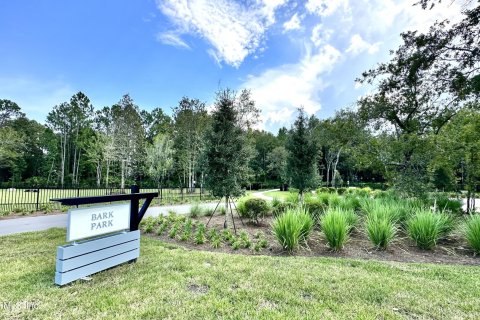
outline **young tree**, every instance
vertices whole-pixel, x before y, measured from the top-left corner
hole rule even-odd
[[[246,133],[241,127],[241,120],[238,112],[235,107],[236,101],[236,97],[233,91],[226,89],[217,93],[215,104],[215,108],[212,114],[212,126],[206,137],[206,149],[205,153],[206,173],[206,185],[214,197],[225,197],[225,205],[227,210],[229,207],[229,201],[231,197],[238,197],[243,193],[242,184],[246,181],[248,170],[248,164],[250,155],[246,141]],[[233,223],[233,214],[230,218],[227,213],[225,220],[225,226],[231,226]]]
[[[303,194],[307,189],[315,187],[318,181],[318,175],[316,166],[318,154],[314,142],[313,142],[311,129],[308,125],[308,119],[303,109],[298,109],[299,114],[289,133],[286,145],[286,148],[288,152],[287,165],[287,170],[290,181],[293,187],[299,189],[299,195],[301,200],[303,201]]]

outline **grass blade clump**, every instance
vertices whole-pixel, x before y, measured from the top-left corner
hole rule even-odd
[[[422,249],[429,250],[433,248],[437,243],[439,239],[447,235],[453,227],[453,221],[446,213],[437,213],[429,210],[421,209],[417,209],[415,213],[407,222],[407,228],[408,234],[418,247]]]
[[[466,223],[466,231],[465,229],[466,237],[467,241],[470,246],[474,250],[475,254],[480,254],[480,214],[476,214],[469,217]]]
[[[313,220],[307,212],[303,209],[289,209],[275,219],[272,226],[274,234],[284,250],[292,251],[297,248],[302,242],[305,243],[308,239],[313,227]]]
[[[195,204],[190,207],[189,216],[193,218],[196,218],[203,215],[204,211],[204,208],[198,204]]]
[[[373,216],[367,216],[365,227],[366,226],[367,235],[376,248],[382,250],[386,249],[393,240],[395,238],[397,230],[395,225],[392,220],[388,219],[388,217],[379,217],[372,215]]]
[[[332,249],[337,250],[342,249],[344,245],[348,238],[349,227],[346,216],[343,210],[339,209],[331,209],[333,208],[327,210],[326,214],[322,217],[321,222],[322,230],[327,240],[328,244]]]

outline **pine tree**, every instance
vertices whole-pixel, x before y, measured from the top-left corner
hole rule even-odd
[[[317,153],[315,145],[311,136],[311,131],[308,125],[308,120],[303,109],[299,109],[299,114],[291,129],[287,140],[286,147],[287,151],[289,152],[287,160],[287,171],[291,185],[299,190],[300,199],[303,199],[303,195],[306,190],[315,186],[318,180],[318,176],[316,168]]]

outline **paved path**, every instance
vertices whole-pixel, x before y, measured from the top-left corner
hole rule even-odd
[[[273,200],[273,197],[268,196],[264,195],[264,193],[274,191],[278,191],[281,189],[271,189],[273,190],[269,190],[258,192],[252,193],[253,196],[258,198],[263,199],[267,201],[269,201]]]
[[[480,199],[476,198],[475,201],[475,207],[477,212],[480,212]],[[467,201],[468,200],[464,199],[462,201],[462,208],[465,212],[466,211],[467,205]]]
[[[58,214],[54,215],[48,215],[0,220],[0,236],[5,235],[25,232],[38,231],[44,230],[55,227],[66,227],[67,221],[67,214]],[[151,216],[155,217],[159,215],[165,215],[172,210],[179,214],[184,214],[189,213],[192,204],[186,204],[182,205],[175,205],[154,207],[150,207],[144,216]],[[215,208],[217,203],[204,203],[200,205],[207,208]],[[223,206],[222,202],[219,206]]]

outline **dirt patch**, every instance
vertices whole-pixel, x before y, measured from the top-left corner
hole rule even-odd
[[[195,294],[202,295],[208,293],[209,289],[210,288],[206,285],[205,285],[192,284],[188,285],[187,289],[191,292]]]
[[[330,257],[404,262],[473,265],[480,265],[480,258],[474,256],[472,251],[465,246],[467,245],[454,235],[442,241],[431,251],[418,249],[405,234],[399,233],[396,240],[387,250],[381,251],[374,248],[365,234],[361,230],[363,225],[360,221],[358,229],[354,231],[343,249],[337,252],[333,251],[326,245],[326,241],[322,233],[318,230],[314,230],[308,242],[308,246],[289,253],[282,250],[271,230],[272,217],[268,217],[256,225],[244,221],[244,224],[236,217],[237,236],[241,231],[247,231],[254,245],[257,241],[255,237],[259,232],[263,233],[268,244],[267,248],[261,249],[258,253],[251,249],[243,249],[233,250],[229,244],[222,242],[220,248],[213,248],[210,242],[198,245],[190,241],[182,241],[168,237],[168,230],[159,236],[149,235],[168,243],[174,243],[189,249],[236,254],[253,255],[288,256]],[[215,228],[219,231],[223,230],[225,216],[213,216],[207,228]],[[206,224],[210,217],[200,217],[193,220]]]

